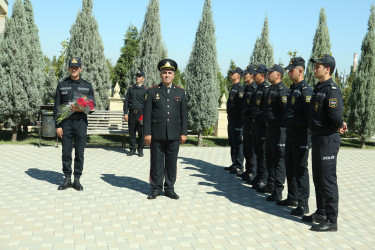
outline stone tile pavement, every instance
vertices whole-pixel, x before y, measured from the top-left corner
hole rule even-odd
[[[172,200],[164,196],[151,201],[146,199],[149,189],[149,150],[145,150],[145,157],[127,157],[124,151],[119,148],[100,148],[90,147],[86,149],[86,159],[82,181],[84,192],[78,192],[73,189],[58,192],[57,187],[62,181],[61,164],[61,149],[50,146],[39,147],[28,145],[0,145],[0,249],[157,249],[257,249],[261,248],[288,249],[341,249],[345,248],[364,249],[375,248],[375,201],[374,197],[375,163],[375,150],[340,150],[338,161],[338,176],[340,200],[339,207],[339,231],[331,233],[316,233],[309,230],[310,225],[302,222],[300,218],[289,215],[290,208],[284,208],[266,201],[264,195],[257,193],[239,179],[222,169],[230,164],[229,148],[206,148],[184,147],[180,149],[178,164],[178,177],[175,190],[182,197],[178,200]],[[313,185],[311,180],[310,210],[315,210],[315,197]]]

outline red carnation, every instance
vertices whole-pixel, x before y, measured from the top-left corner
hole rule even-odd
[[[143,115],[142,115],[139,117],[139,121],[142,121],[143,119]]]
[[[87,104],[88,104],[90,110],[93,110],[94,108],[94,103],[91,99]]]
[[[77,104],[84,108],[87,106],[87,103],[85,99],[81,97],[82,98],[77,99]]]

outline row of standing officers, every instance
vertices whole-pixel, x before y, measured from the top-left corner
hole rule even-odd
[[[318,59],[310,59],[314,64],[314,75],[319,81],[313,91],[304,79],[305,61],[302,57],[292,58],[286,69],[293,84],[289,89],[282,83],[284,68],[276,64],[269,68],[264,65],[249,66],[243,71],[238,67],[230,71],[230,77],[232,84],[227,103],[228,127],[228,134],[232,164],[224,169],[240,177],[259,192],[272,194],[267,197],[267,201],[274,202],[278,205],[296,207],[290,211],[293,216],[302,216],[302,221],[319,223],[310,228],[314,231],[337,231],[338,201],[338,192],[336,170],[338,152],[340,144],[340,137],[339,132],[343,133],[347,129],[343,117],[343,99],[339,88],[332,80],[331,76],[335,67],[335,60],[332,56],[324,54]],[[317,203],[317,210],[308,216],[309,183],[308,160],[310,146],[312,150],[312,171]],[[281,199],[285,180],[287,180],[288,194],[285,200]],[[246,85],[242,86],[240,82],[242,76]]]

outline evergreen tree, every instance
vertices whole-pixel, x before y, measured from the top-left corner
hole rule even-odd
[[[152,86],[160,82],[160,76],[157,67],[158,62],[162,59],[163,52],[165,56],[166,51],[163,47],[161,35],[161,30],[159,12],[159,0],[150,0],[147,9],[145,16],[144,22],[140,32],[139,41],[139,51],[137,56],[134,61],[132,69],[127,81],[128,81],[128,85],[133,82],[135,73],[139,70],[145,72],[146,76],[144,84],[146,86]]]
[[[69,45],[62,70],[62,76],[65,77],[69,76],[68,65],[69,58],[76,56],[81,58],[82,62],[82,68],[81,77],[92,84],[95,93],[96,107],[98,109],[103,109],[107,107],[108,91],[111,87],[110,74],[104,53],[104,48],[102,40],[99,33],[97,21],[95,19],[92,15],[93,1],[91,0],[83,0],[83,4],[82,11],[79,11],[77,15],[76,21],[73,25],[70,31],[71,36],[69,41]]]
[[[228,97],[228,87],[226,79],[224,77],[220,71],[221,70],[218,70],[218,74],[217,77],[220,84],[220,95],[218,99],[218,103],[220,106],[221,102],[221,99],[224,94],[227,99]]]
[[[63,72],[62,68],[65,61],[66,56],[68,47],[69,47],[69,43],[68,39],[66,40],[65,40],[60,43],[62,47],[62,49],[58,58],[57,59],[55,55],[53,58],[52,63],[52,67],[54,68],[55,74],[58,79],[62,78],[62,72]]]
[[[183,73],[181,73],[180,69],[177,69],[175,73],[175,78],[174,76],[173,84],[175,84],[176,85],[184,88],[185,86],[185,80],[183,78]]]
[[[47,76],[44,72],[45,66],[43,55],[39,38],[38,29],[35,23],[34,18],[34,14],[32,6],[30,0],[25,0],[24,3],[25,15],[26,21],[28,25],[28,34],[30,46],[30,50],[28,52],[28,66],[29,66],[26,70],[28,71],[29,81],[24,83],[27,92],[29,92],[30,85],[33,89],[33,82],[36,83],[38,91],[38,96],[34,95],[35,100],[29,100],[30,102],[34,102],[37,106],[43,104],[43,98],[45,95],[45,90],[44,88],[47,80]],[[35,107],[32,113],[31,112],[27,118],[29,121],[33,121],[37,116],[39,111],[39,107]],[[27,125],[27,121],[25,121]]]
[[[256,41],[252,55],[250,59],[250,65],[254,65],[263,64],[269,67],[273,66],[274,62],[273,52],[273,48],[269,41],[269,36],[268,19],[266,16],[264,22],[260,38],[257,38]]]
[[[12,16],[7,20],[0,46],[0,63],[1,67],[0,82],[0,118],[5,124],[5,126],[12,128],[12,141],[17,141],[17,127],[22,124],[39,108],[39,94],[35,79],[31,82],[28,69],[29,67],[28,61],[29,51],[31,51],[29,32],[22,0],[15,0],[12,10]]]
[[[129,74],[133,65],[134,59],[138,55],[139,47],[139,37],[138,31],[136,27],[130,24],[126,32],[124,41],[124,45],[121,49],[121,54],[114,68],[114,77],[113,84],[119,83],[120,89],[121,89],[121,93],[125,93],[125,91],[129,86],[127,80],[133,78]]]
[[[44,56],[44,60],[45,66],[44,72],[46,79],[44,86],[44,90],[42,100],[43,100],[43,104],[48,104],[53,102],[57,85],[57,79],[54,67],[53,68],[51,60],[48,57]]]
[[[322,8],[320,12],[318,24],[315,35],[313,41],[313,46],[310,58],[320,58],[323,54],[327,54],[331,55],[331,48],[330,37],[327,25],[327,19],[324,8]],[[318,80],[314,78],[314,74],[313,70],[314,66],[314,63],[310,62],[310,60],[306,60],[308,61],[306,70],[305,79],[307,83],[311,86],[315,86]]]
[[[365,144],[365,140],[375,134],[375,8],[372,4],[368,24],[368,31],[363,40],[361,50],[361,57],[359,61],[358,69],[353,81],[351,94],[349,100],[349,104],[350,108],[348,124],[350,129],[355,130],[360,137],[361,143],[361,147],[364,148]]]
[[[202,138],[203,132],[213,126],[217,120],[219,91],[220,87],[217,77],[218,71],[216,44],[215,29],[211,6],[211,0],[205,0],[202,17],[197,30],[194,44],[186,70],[186,90],[188,102],[188,115],[190,128],[199,135],[198,146],[202,146]]]

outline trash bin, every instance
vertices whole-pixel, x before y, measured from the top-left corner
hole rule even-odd
[[[54,137],[56,136],[56,132],[55,123],[53,116],[53,111],[43,111],[42,114],[42,136],[45,137]]]

